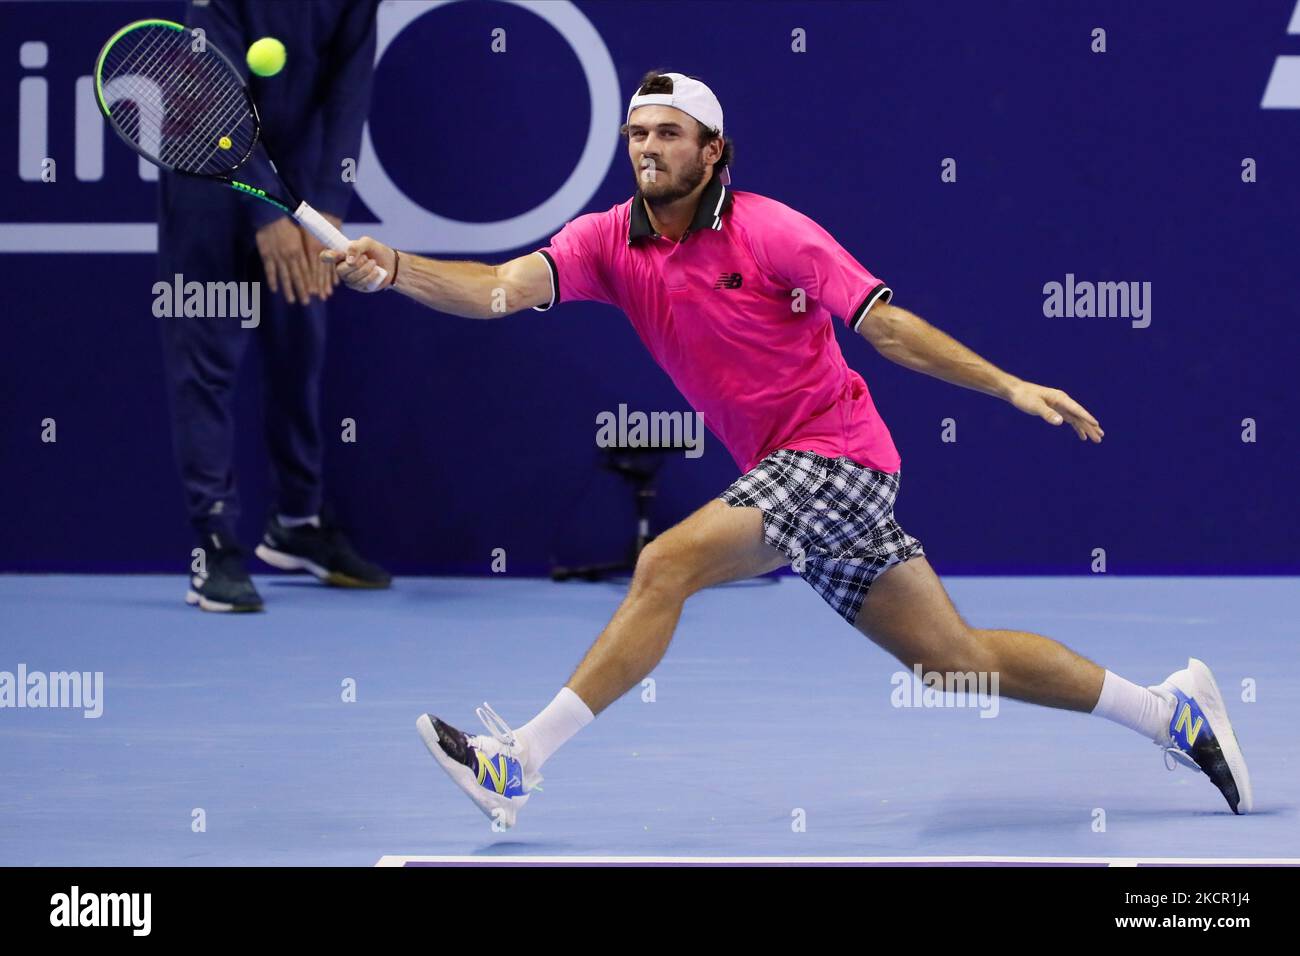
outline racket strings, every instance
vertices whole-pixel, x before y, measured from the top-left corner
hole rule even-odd
[[[102,77],[107,95],[114,103],[123,101],[135,108],[129,115],[131,126],[123,131],[139,146],[142,130],[160,129],[160,124],[151,124],[142,118],[142,108],[149,105],[152,99],[156,99],[158,91],[152,82],[143,79],[163,48],[161,35],[155,34],[151,37],[141,37],[129,54],[119,56],[120,45],[109,51]],[[142,72],[125,72],[120,66],[133,62],[141,63]],[[150,120],[156,118],[160,103],[149,115]]]
[[[241,123],[251,117],[244,102],[242,84],[230,77],[224,63],[205,56],[204,69],[194,70],[190,64],[202,55],[193,53],[180,32],[168,30],[120,62],[112,61],[108,65],[131,82],[122,86],[123,93],[137,104],[134,121],[123,129],[140,147],[153,152],[167,165],[193,172],[212,172],[232,167],[235,159],[242,159],[252,141],[251,124]],[[221,138],[225,134],[230,141],[223,151],[228,153],[210,168],[209,161],[222,149]],[[168,44],[166,34],[171,34],[172,42]]]
[[[248,157],[256,138],[256,121],[242,81],[221,56],[212,51],[194,52],[189,32],[153,25],[142,27],[120,37],[104,55],[100,71],[101,89],[114,126],[136,147],[165,166],[189,173],[212,175],[233,171]]]
[[[105,90],[106,99],[113,103],[126,102],[135,107],[128,125],[119,122],[119,126],[137,145],[141,145],[142,130],[146,136],[151,130],[161,133],[163,109],[161,90],[153,76],[159,65],[161,57],[172,48],[165,42],[166,36],[163,30],[138,30],[133,32],[141,35],[129,52],[123,52],[126,36],[109,50],[101,70],[101,81]]]

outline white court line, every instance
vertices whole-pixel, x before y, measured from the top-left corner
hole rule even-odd
[[[743,856],[739,857],[615,856],[548,856],[544,855],[458,856],[431,856],[385,855],[374,865],[385,867],[400,867],[410,863],[461,865],[495,865],[518,864],[638,865],[659,864],[694,865],[836,865],[927,864],[1105,864],[1112,867],[1130,867],[1140,865],[1279,865],[1300,866],[1300,858],[1168,858],[1042,857],[987,856],[944,857],[934,856],[888,857]]]

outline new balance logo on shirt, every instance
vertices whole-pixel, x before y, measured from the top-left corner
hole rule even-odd
[[[739,289],[742,285],[742,276],[738,273],[724,273],[720,275],[713,288],[716,290],[723,289]]]

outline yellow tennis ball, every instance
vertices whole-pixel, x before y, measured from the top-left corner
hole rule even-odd
[[[227,136],[222,135],[218,142],[219,147],[224,150],[229,150],[232,146],[232,140]]]
[[[251,71],[258,76],[267,77],[277,74],[285,66],[286,56],[286,51],[282,42],[272,37],[264,37],[254,42],[247,51],[247,62]]]

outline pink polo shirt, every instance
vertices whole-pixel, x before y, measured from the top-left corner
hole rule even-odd
[[[541,253],[552,270],[552,303],[586,300],[608,303],[624,312],[651,354],[745,472],[777,449],[807,450],[831,458],[846,456],[860,464],[892,474],[900,468],[900,456],[861,376],[847,366],[832,330],[831,317],[838,316],[855,331],[872,304],[890,299],[891,292],[812,219],[777,201],[754,193],[729,190],[714,178],[706,188],[691,227],[679,242],[655,234],[639,195],[604,212],[583,215],[567,223]]]

